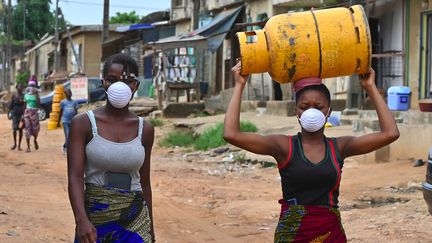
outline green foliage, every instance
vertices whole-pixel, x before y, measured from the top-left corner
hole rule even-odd
[[[25,86],[27,86],[27,83],[30,76],[30,72],[27,70],[25,71],[18,71],[18,73],[16,75],[16,82],[17,84],[20,83],[24,85]]]
[[[111,17],[109,21],[110,24],[134,24],[139,22],[141,18],[139,15],[137,15],[135,11],[133,11],[129,13],[124,13],[116,12],[116,16]]]
[[[228,143],[223,139],[223,131],[224,127],[223,123],[218,123],[211,127],[206,130],[200,135],[196,137],[193,136],[192,132],[182,132],[176,131],[167,135],[166,137],[161,140],[160,145],[166,147],[172,147],[176,146],[183,147],[187,147],[193,145],[194,149],[199,150],[207,150],[213,148],[219,147]],[[244,132],[254,132],[258,131],[257,127],[253,123],[246,121],[240,121],[240,130]]]
[[[31,40],[36,42],[42,38],[46,34],[53,34],[55,30],[55,11],[51,12],[50,9],[51,0],[20,0],[22,1],[17,1],[17,5],[13,6],[12,13],[13,23],[12,30],[14,39],[19,40]],[[59,16],[58,21],[59,31],[64,30],[66,25],[65,21]]]
[[[223,138],[223,123],[219,123],[214,126],[209,128],[201,134],[198,138],[195,143],[195,149],[200,150],[208,150],[209,148],[213,148],[221,146],[225,144],[226,144],[226,142]]]
[[[241,163],[245,161],[246,159],[246,153],[242,152],[239,152],[235,154],[234,157],[234,161]]]
[[[223,138],[223,130],[224,128],[223,123],[219,123],[214,126],[208,129],[202,134],[201,134],[195,142],[195,149],[200,150],[207,150],[213,148],[214,148],[227,144],[227,143]],[[243,132],[255,132],[258,130],[256,126],[252,123],[247,121],[241,121],[240,124],[240,130]]]
[[[192,133],[191,132],[187,132],[173,131],[175,132],[169,134],[161,140],[160,145],[164,147],[173,147],[177,146],[182,147],[187,147],[193,144],[194,142],[194,138]]]
[[[163,120],[159,118],[150,118],[149,122],[153,125],[152,126],[156,127],[161,126],[163,126]]]
[[[258,129],[255,124],[251,123],[253,122],[245,121],[241,121],[240,124],[240,130],[243,132],[257,132],[258,130]]]

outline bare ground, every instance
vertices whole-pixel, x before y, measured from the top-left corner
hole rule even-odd
[[[279,207],[277,201],[281,196],[280,182],[277,169],[262,161],[273,162],[267,158],[248,156],[253,159],[247,162],[237,163],[232,161],[231,154],[197,153],[177,148],[171,149],[158,147],[157,143],[153,151],[152,166],[152,180],[154,200],[154,211],[156,235],[159,242],[272,242],[274,228],[277,222]],[[74,222],[67,195],[66,159],[61,150],[63,135],[62,130],[46,131],[47,121],[41,123],[40,150],[29,153],[22,151],[11,151],[11,125],[4,115],[0,116],[0,242],[69,242],[73,241]],[[411,161],[392,161],[388,163],[376,163],[362,164],[354,159],[347,159],[343,171],[340,201],[340,208],[345,229],[350,242],[432,242],[432,217],[428,216],[420,186],[425,176],[425,167],[412,167]],[[260,129],[269,132],[287,131],[292,132],[298,128],[294,120],[283,117],[272,117],[260,118],[251,113],[244,116],[257,124]],[[171,122],[166,122],[163,128],[156,128],[157,141],[172,128]],[[343,134],[350,133],[350,127],[339,127],[329,131],[334,134]],[[186,119],[191,123],[209,123],[204,119]],[[222,121],[223,116],[215,116],[212,121]],[[286,128],[287,123],[294,124]]]

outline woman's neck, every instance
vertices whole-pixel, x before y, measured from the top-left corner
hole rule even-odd
[[[114,107],[107,101],[105,108],[106,111],[108,116],[115,118],[120,118],[120,119],[128,116],[130,112],[129,111],[129,104],[124,107],[119,109]]]
[[[302,130],[301,134],[302,138],[302,142],[303,141],[309,144],[321,144],[323,141],[324,134],[323,133],[323,129],[322,129],[318,131],[313,133],[307,132]]]

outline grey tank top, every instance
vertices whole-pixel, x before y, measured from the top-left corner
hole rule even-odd
[[[88,111],[87,114],[90,120],[92,127],[92,133],[93,137],[90,142],[86,145],[86,161],[84,174],[86,183],[90,183],[98,185],[106,185],[105,174],[107,171],[129,173],[132,179],[131,184],[131,191],[142,191],[139,171],[144,162],[145,154],[145,149],[142,143],[143,118],[139,117],[138,136],[134,139],[128,142],[120,143],[113,142],[103,138],[98,133],[96,121],[93,111]]]

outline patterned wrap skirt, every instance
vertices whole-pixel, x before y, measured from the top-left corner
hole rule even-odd
[[[35,136],[34,137],[38,135],[40,128],[38,112],[38,109],[36,109],[26,108],[24,113],[25,131],[24,129],[25,136],[26,138],[30,138],[31,136]]]
[[[137,192],[102,186],[91,184],[86,184],[85,201],[86,212],[90,220],[97,230],[97,243],[110,242],[110,243],[119,242],[131,242],[135,243],[148,242],[152,242],[151,233],[151,222],[147,205],[142,196],[142,192]],[[77,237],[74,242],[79,242]]]
[[[343,227],[342,228],[340,213],[337,208],[321,206],[305,205],[291,205],[282,199],[278,201],[281,205],[281,212],[279,222],[275,231],[274,242],[277,243],[297,242],[320,243],[343,243],[347,242],[346,236]]]

